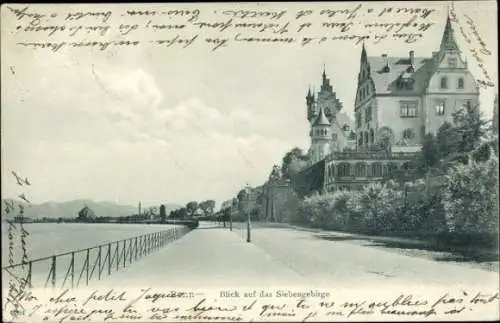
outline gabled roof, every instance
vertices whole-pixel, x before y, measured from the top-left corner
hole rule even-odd
[[[325,115],[323,110],[321,106],[320,109],[320,110],[318,115],[316,119],[313,124],[313,126],[322,125],[330,126],[330,123],[328,119]]]
[[[453,30],[450,17],[448,15],[443,33],[439,51],[436,56],[427,58],[419,57],[414,57],[413,71],[409,71],[410,63],[410,57],[384,57],[380,56],[374,57],[366,57],[366,51],[363,43],[361,57],[362,61],[366,58],[370,66],[370,72],[375,88],[376,94],[413,94],[418,95],[424,93],[427,87],[432,74],[436,71],[437,67],[445,52],[452,51],[460,51],[454,37]],[[398,80],[403,77],[413,81],[413,87],[409,89],[404,87],[398,88]],[[384,69],[388,64],[388,70]]]
[[[378,56],[376,57],[370,56],[367,57],[370,67],[370,75],[374,83],[376,94],[419,94],[424,92],[427,87],[428,82],[434,71],[436,64],[434,58],[415,57],[413,67],[415,71],[411,72],[407,71],[410,66],[410,61],[409,57],[386,57]],[[399,78],[404,76],[413,79],[413,89],[398,88],[397,84]],[[389,71],[383,70],[388,62]]]

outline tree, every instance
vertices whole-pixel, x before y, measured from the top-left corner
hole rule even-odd
[[[187,214],[192,217],[195,214],[199,207],[198,208],[198,203],[195,201],[191,201],[186,204]]]
[[[308,155],[304,154],[303,150],[295,146],[293,149],[286,153],[282,160],[281,171],[281,176],[285,179],[289,179],[298,171],[297,168],[300,169],[300,165],[305,165],[308,159]]]
[[[440,126],[437,132],[436,139],[440,157],[445,158],[449,156],[453,151],[455,151],[458,139],[458,134],[456,130],[452,124],[446,121]]]
[[[185,217],[187,213],[187,209],[185,208],[179,208],[181,209],[174,210],[170,212],[169,217],[172,218],[185,218]]]
[[[152,206],[144,210],[144,212],[142,215],[138,215],[134,217],[138,219],[136,220],[146,219],[150,218],[156,215],[157,215],[158,211],[157,213],[158,210],[156,206]]]
[[[484,139],[487,134],[487,129],[488,121],[484,119],[482,114],[479,110],[479,106],[473,106],[470,104],[467,105],[453,114],[453,121],[458,137],[456,148],[456,152],[453,159],[464,162],[472,158],[472,154],[478,149],[480,148],[482,140]]]
[[[307,160],[293,157],[293,158],[288,167],[288,175],[283,177],[283,178],[287,179],[291,179],[292,177],[298,173],[307,166]]]
[[[161,222],[164,223],[166,222],[166,210],[165,205],[162,204],[160,207],[160,214]]]
[[[417,160],[419,170],[423,173],[426,173],[429,168],[436,167],[439,163],[439,152],[437,143],[435,138],[433,134],[429,133],[430,134],[425,135],[424,140],[423,138],[422,148],[419,155],[418,162]]]
[[[215,207],[215,201],[213,200],[207,200],[200,203],[199,206],[203,212],[205,216],[207,216],[212,215]]]
[[[382,150],[386,153],[387,157],[390,157],[392,153],[392,144],[394,140],[394,136],[392,132],[393,131],[386,127],[382,127],[379,131],[376,144],[377,148]]]
[[[245,189],[243,189],[239,191],[237,195],[238,205],[240,205],[244,203],[246,199],[247,195],[247,193]]]
[[[96,216],[93,210],[91,209],[86,205],[78,212],[78,214],[77,221],[86,222],[95,219]]]

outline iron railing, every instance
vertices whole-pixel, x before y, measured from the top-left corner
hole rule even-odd
[[[395,160],[404,159],[402,160],[410,159],[416,156],[418,154],[414,152],[391,152],[389,156],[384,152],[359,152],[334,152],[327,156],[326,160],[344,160],[348,159],[357,160]]]
[[[93,278],[102,279],[105,273],[109,276],[113,272],[124,268],[128,265],[172,242],[183,236],[191,230],[188,226],[176,226],[165,231],[155,232],[107,243],[102,244],[88,248],[80,249],[40,258],[21,263],[3,267],[3,272],[20,281],[29,288],[41,287],[35,279],[43,278],[48,271],[43,287],[57,288],[58,282],[62,281],[61,288],[66,286],[77,287],[82,283],[88,286],[89,282]]]

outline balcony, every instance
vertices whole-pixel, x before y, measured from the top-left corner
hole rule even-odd
[[[334,152],[327,156],[326,160],[387,160],[408,160],[414,157],[418,153],[412,152],[392,152],[389,158],[385,152]]]

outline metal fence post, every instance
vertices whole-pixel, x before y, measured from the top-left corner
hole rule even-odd
[[[71,265],[71,287],[74,288],[74,272],[75,256],[75,252],[73,251],[71,255],[72,255],[71,258],[72,256]]]
[[[116,271],[120,270],[119,269],[119,241],[116,241],[116,249],[115,247],[116,251]]]
[[[55,288],[56,284],[56,256],[53,256],[52,259],[52,288]]]
[[[102,279],[101,278],[101,259],[102,245],[99,246],[98,257],[98,280]]]
[[[126,264],[126,240],[123,240],[123,268],[125,268]]]
[[[133,263],[132,262],[132,257],[133,253],[131,252],[133,252],[132,245],[132,238],[130,238],[129,241],[129,264]]]
[[[139,250],[139,257],[142,257],[143,255],[144,235],[142,235],[140,236],[139,247],[140,247]]]
[[[89,273],[90,261],[89,263],[90,259],[90,249],[87,249],[86,254],[86,261],[87,265],[86,272],[86,284],[88,287],[89,279]]]
[[[150,249],[151,238],[151,234],[148,234],[147,236],[146,251],[146,255],[149,255]]]
[[[111,243],[109,243],[108,246],[107,256],[108,258],[108,276],[111,275]]]
[[[137,237],[135,237],[135,248],[134,246],[135,252],[135,260],[137,260],[137,256],[138,252],[137,247]]]
[[[32,261],[29,261],[28,266],[28,274],[26,279],[26,283],[30,288],[32,287],[31,283],[32,273]]]

